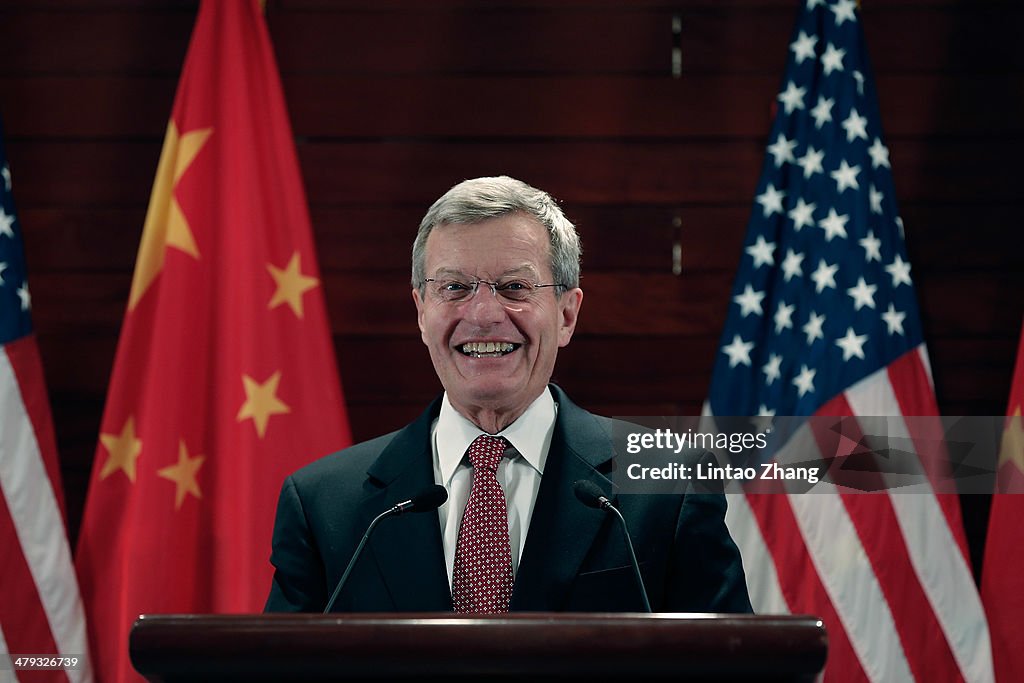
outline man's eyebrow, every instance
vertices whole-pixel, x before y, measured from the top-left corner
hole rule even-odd
[[[524,264],[519,267],[507,270],[501,275],[505,276],[512,275],[517,275],[525,273],[534,276],[538,276],[538,271],[530,264]]]

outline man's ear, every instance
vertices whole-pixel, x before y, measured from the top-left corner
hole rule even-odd
[[[583,290],[577,287],[563,293],[559,300],[560,313],[561,319],[559,333],[559,347],[563,347],[567,345],[571,339],[575,329],[583,298]]]
[[[417,310],[417,323],[421,333],[421,338],[424,344],[427,344],[426,332],[424,322],[424,307],[425,305],[421,297],[418,289],[413,288],[411,292],[412,297]]]

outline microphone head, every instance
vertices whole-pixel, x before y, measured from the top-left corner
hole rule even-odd
[[[576,480],[573,485],[573,490],[578,500],[589,507],[601,509],[608,500],[601,488],[591,481],[587,480]]]
[[[436,484],[422,491],[411,499],[412,507],[408,510],[411,512],[424,512],[436,510],[439,507],[448,499],[448,491],[442,486]]]

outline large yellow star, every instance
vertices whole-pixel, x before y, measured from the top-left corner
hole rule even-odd
[[[198,499],[202,498],[201,492],[196,475],[206,456],[197,455],[193,457],[189,456],[185,442],[181,439],[180,443],[178,460],[177,464],[160,469],[157,473],[160,477],[173,481],[176,485],[175,504],[175,510],[180,509],[186,494],[190,493]]]
[[[136,461],[141,454],[142,446],[142,441],[135,436],[134,417],[129,417],[124,425],[120,434],[113,434],[101,433],[100,438],[101,443],[107,450],[109,454],[100,473],[100,479],[103,480],[119,469],[124,472],[131,482],[135,483],[136,473]]]
[[[242,377],[244,388],[247,398],[238,413],[236,420],[240,422],[249,418],[253,419],[258,436],[263,439],[270,416],[276,414],[285,414],[290,412],[290,407],[281,401],[276,395],[281,376],[280,370],[273,374],[267,381],[261,384],[248,375]]]
[[[302,297],[303,293],[317,286],[320,281],[316,278],[304,275],[300,272],[300,254],[296,250],[284,269],[280,269],[271,264],[267,264],[267,268],[277,284],[277,288],[269,302],[268,309],[272,309],[284,303],[289,305],[298,318],[303,318],[303,306]]]
[[[166,247],[175,247],[198,260],[199,251],[190,228],[174,195],[174,190],[178,182],[195,158],[213,130],[209,128],[190,131],[180,136],[173,119],[168,125],[147,212],[129,299],[129,310],[133,310],[163,267]]]
[[[1007,462],[1013,463],[1021,473],[1024,473],[1024,425],[1021,418],[1021,406],[1018,406],[1008,421],[1003,433],[999,462],[1000,467]]]

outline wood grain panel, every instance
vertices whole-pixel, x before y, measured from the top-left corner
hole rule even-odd
[[[105,7],[88,1],[75,8],[63,3],[20,3],[16,8],[5,2],[0,14],[0,74],[43,75],[93,74],[102,73],[159,74],[176,77],[180,74],[198,3],[194,1],[148,3],[144,1]]]
[[[20,210],[31,208],[60,206],[101,207],[147,204],[149,198],[160,152],[162,137],[144,141],[137,140],[99,141],[75,138],[66,141],[32,142],[19,142],[16,131],[9,131],[7,141],[7,152],[13,179],[13,194]]]
[[[619,76],[536,76],[495,79],[491,77],[320,75],[299,74],[285,77],[283,82],[296,136],[354,140],[385,137],[426,138],[589,138],[642,139],[654,137],[764,137],[771,126],[771,105],[780,86],[778,75],[687,74],[684,78]],[[96,76],[0,76],[0,92],[5,93],[5,122],[23,138],[65,138],[69,136],[125,138],[163,136],[177,83],[175,76]],[[1024,108],[1019,74],[991,74],[950,77],[897,74],[876,79],[887,136],[978,135],[1019,135],[1024,129],[1024,119],[1006,114]],[[990,106],[975,106],[985,100]]]
[[[267,18],[282,72],[357,73],[477,73],[668,74],[671,62],[671,16],[676,11],[682,19],[681,50],[684,73],[730,72],[776,74],[783,66],[794,14],[792,3],[647,3],[626,6],[620,3],[525,3],[499,4],[400,3],[323,5],[307,10],[297,5],[270,6]],[[194,18],[194,2],[148,4],[113,3],[108,11],[88,3],[74,10],[61,3],[4,10],[0,46],[0,73],[68,74],[124,71],[172,75],[179,72]],[[943,3],[898,3],[870,4],[864,14],[865,31],[876,72],[1019,72],[1024,69],[1024,56],[1015,48],[1016,28],[1024,23],[1024,10],[1014,3],[975,3],[971,9]]]
[[[1024,289],[1024,272],[974,272],[963,274],[937,275],[917,284],[917,289],[926,337],[930,334],[963,338],[1017,338],[1020,333],[1020,322],[1024,317],[1024,298],[1020,297]],[[1010,365],[1005,368],[1007,376],[1013,372]]]
[[[73,137],[98,138],[161,138],[167,126],[177,83],[177,76],[21,76],[0,76],[0,92],[4,93],[4,125],[20,137],[67,139]]]
[[[105,397],[114,360],[120,328],[87,330],[83,329],[61,330],[44,327],[40,329],[37,323],[36,334],[48,389],[52,398],[60,396],[72,403],[80,399],[101,400]]]
[[[298,10],[269,15],[269,24],[282,71],[333,73],[355,72],[387,74],[404,73],[514,74],[537,73],[669,74],[671,65],[671,11],[665,7],[637,8],[632,6],[559,8],[503,7],[477,5],[453,9],[422,5],[397,12],[308,13]],[[777,46],[779,68],[784,56]],[[779,25],[763,27],[766,32]]]
[[[795,13],[793,3],[676,3],[627,7],[614,3],[587,3],[566,7],[422,5],[409,11],[408,5],[372,13],[315,11],[311,13],[291,4],[286,11],[267,16],[283,71],[358,71],[374,73],[526,73],[531,72],[669,74],[672,14],[677,11],[682,21],[681,50],[683,73],[725,72],[778,73],[783,67]],[[902,3],[873,3],[864,13],[865,32],[877,72],[986,71],[999,64],[999,70],[1019,72],[1024,66],[1024,58],[1014,48],[1014,26],[1021,26],[1024,12],[1013,3],[991,3],[970,9]],[[972,46],[966,51],[949,49],[951,45]]]
[[[64,208],[19,208],[19,217],[30,276],[42,272],[85,271],[113,271],[130,274],[133,270],[142,232],[146,208],[144,203],[139,203],[133,208],[84,208],[72,205]],[[20,195],[20,184],[15,190],[16,197]],[[20,174],[15,176],[15,183],[20,178]]]

